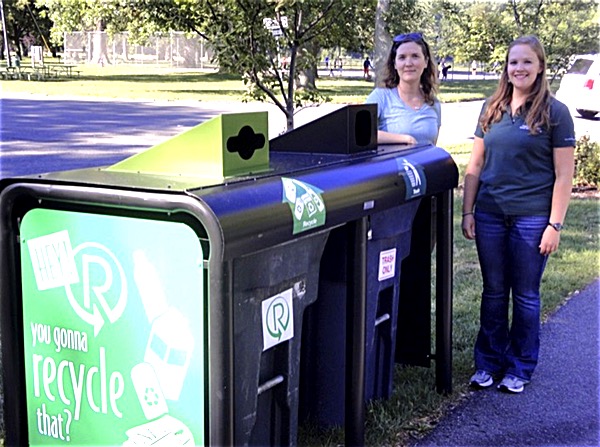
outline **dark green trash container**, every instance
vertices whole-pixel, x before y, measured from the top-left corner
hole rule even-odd
[[[427,160],[429,177],[454,165],[446,152],[438,148],[375,147],[374,106],[354,106],[342,122],[340,153],[292,153],[268,150],[266,114],[224,115],[176,138],[175,144],[164,144],[108,168],[77,170],[0,181],[0,292],[6,445],[125,445],[168,436],[173,445],[295,445],[297,441],[301,355],[304,312],[318,300],[319,262],[331,231],[344,227],[358,230],[348,236],[348,246],[360,254],[367,237],[363,224],[370,215],[406,202],[406,183],[398,159]],[[358,324],[347,369],[361,382],[362,329]],[[347,278],[357,292],[346,299],[360,307],[363,269]],[[364,402],[360,395],[346,407],[356,415],[351,425],[360,428]],[[432,194],[454,186],[431,179]],[[360,308],[349,311],[360,317]]]

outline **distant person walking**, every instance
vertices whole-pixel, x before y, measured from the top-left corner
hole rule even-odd
[[[343,72],[343,63],[342,59],[338,57],[336,60],[336,67],[339,73],[339,76],[342,76]]]
[[[476,76],[477,72],[477,62],[474,60],[473,59],[471,66],[471,71],[473,76]]]
[[[442,80],[447,80],[447,78],[448,72],[451,67],[451,65],[447,65],[444,63],[443,62],[442,69]]]
[[[369,80],[370,78],[370,74],[369,70],[372,69],[374,69],[368,56],[367,56],[363,63],[363,75],[365,79]]]
[[[499,84],[494,94],[485,102],[477,125],[472,152],[465,174],[462,220],[463,236],[476,241],[483,283],[479,330],[474,349],[475,372],[470,384],[478,389],[492,386],[496,377],[501,378],[498,390],[519,394],[531,380],[538,361],[540,338],[540,284],[549,255],[557,250],[570,198],[574,166],[574,124],[567,107],[552,96],[546,76],[547,63],[543,47],[535,35],[515,39],[509,46]],[[509,302],[512,294],[512,322],[509,322]]]

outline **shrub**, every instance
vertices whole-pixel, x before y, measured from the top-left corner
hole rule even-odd
[[[598,187],[600,184],[600,145],[596,141],[591,141],[589,135],[586,135],[578,139],[575,150],[575,167],[574,184],[580,186],[591,186]]]

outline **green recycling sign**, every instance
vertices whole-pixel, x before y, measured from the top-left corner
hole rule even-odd
[[[204,445],[205,376],[203,257],[198,237],[190,227],[182,223],[46,209],[32,209],[23,218],[20,238],[23,310],[23,330],[28,430],[30,446],[66,445],[81,446]]]
[[[307,183],[295,179],[282,177],[281,179],[283,188],[282,203],[288,203],[292,213],[293,223],[293,234],[297,234],[324,225],[326,220],[326,208],[321,194],[321,190]]]

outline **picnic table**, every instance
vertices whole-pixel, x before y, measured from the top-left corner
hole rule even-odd
[[[18,79],[18,67],[12,66],[2,66],[4,67],[0,67],[0,77],[3,79]]]
[[[64,76],[69,78],[80,74],[80,70],[76,70],[77,66],[78,65],[57,63],[47,63],[30,66],[16,66],[0,67],[0,78],[8,80],[44,80],[54,78],[58,78]]]
[[[73,64],[57,63],[51,63],[47,64],[43,64],[49,68],[49,75],[56,77],[65,76],[70,78],[75,74],[79,75],[81,71],[75,70],[78,66]]]

